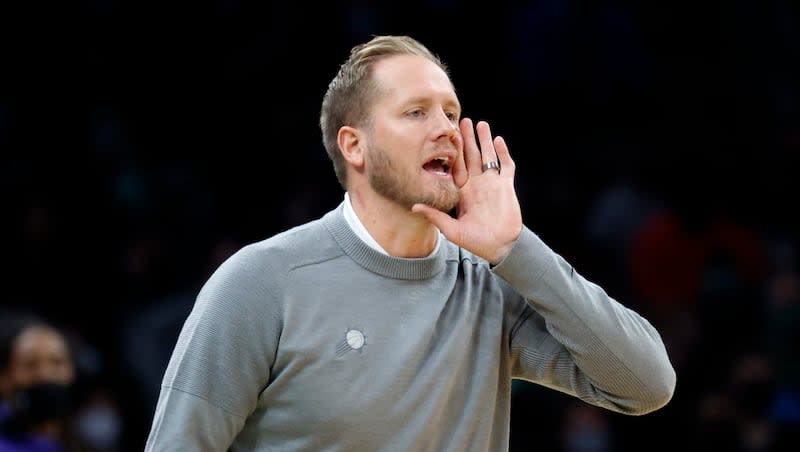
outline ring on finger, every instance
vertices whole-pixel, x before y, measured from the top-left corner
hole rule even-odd
[[[499,161],[495,160],[494,161],[490,161],[483,164],[482,167],[483,172],[484,172],[490,169],[497,169],[499,173],[500,169],[500,166]]]

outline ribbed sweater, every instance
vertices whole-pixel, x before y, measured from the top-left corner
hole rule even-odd
[[[227,259],[204,284],[182,329],[167,367],[145,451],[508,451],[512,378],[524,379],[582,399],[588,403],[631,415],[645,414],[664,406],[672,398],[676,376],[658,332],[644,317],[624,306],[584,277],[526,226],[508,256],[495,266],[440,237],[439,252],[424,258],[399,258],[385,255],[365,244],[347,225],[340,205],[321,218],[244,247]]]

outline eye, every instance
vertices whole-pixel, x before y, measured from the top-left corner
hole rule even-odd
[[[424,116],[425,112],[421,109],[415,109],[410,111],[407,114],[412,117],[417,118]]]
[[[455,112],[446,112],[446,115],[451,121],[456,122],[458,121],[458,117],[459,115]]]

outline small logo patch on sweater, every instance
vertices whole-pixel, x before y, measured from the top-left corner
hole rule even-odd
[[[344,339],[336,345],[336,356],[341,357],[352,350],[361,351],[366,344],[366,337],[363,332],[358,329],[351,328],[346,331]]]

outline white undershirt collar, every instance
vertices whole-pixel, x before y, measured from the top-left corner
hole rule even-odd
[[[343,212],[345,220],[358,237],[368,245],[384,254],[389,255],[370,234],[356,214],[352,206],[349,194],[345,191],[344,198],[344,207]],[[439,237],[437,233],[436,244],[429,256],[434,255],[438,250],[440,243]]]

